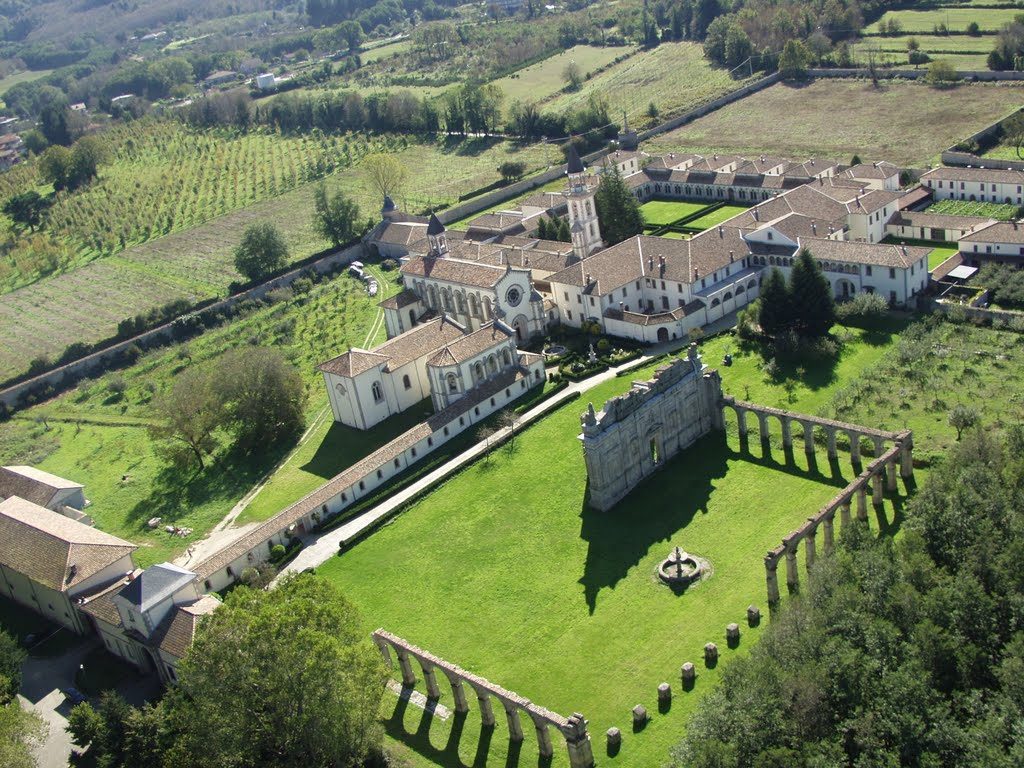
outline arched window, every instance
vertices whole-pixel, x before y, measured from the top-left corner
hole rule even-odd
[[[733,294],[730,292],[726,292],[723,297],[723,301],[727,301],[733,298]]]
[[[480,313],[479,306],[476,294],[470,294],[469,300],[470,308],[470,313],[475,316],[479,316]]]
[[[508,348],[505,348],[502,353],[503,362],[505,366],[509,366],[512,364],[511,355]]]
[[[756,287],[757,285],[757,281],[753,279],[752,279],[748,282],[747,287],[748,289],[752,289]]]
[[[384,397],[382,387],[379,382],[373,382],[371,389],[372,394],[374,401],[378,403],[383,401]]]
[[[711,304],[711,308],[719,305],[720,304],[720,300],[716,298],[717,299],[712,300]]]
[[[457,309],[460,314],[466,314],[466,305],[465,298],[463,293],[459,292],[456,296]]]
[[[431,308],[438,308],[438,300],[436,287],[433,285],[428,286],[428,303]]]
[[[474,374],[477,381],[481,381],[485,378],[483,366],[479,361],[474,364]]]
[[[444,308],[448,311],[452,311],[452,303],[451,292],[449,289],[445,289],[442,294],[444,303]]]
[[[407,374],[403,376],[403,385],[406,390],[411,389],[411,382],[410,378]]]
[[[483,300],[484,308],[484,319],[492,319],[492,307],[490,297],[485,296]]]
[[[447,384],[449,393],[458,393],[458,382],[455,374],[451,373],[447,375]]]
[[[740,294],[745,292],[745,288],[741,285],[739,285],[736,289],[735,293],[738,297]]]
[[[586,212],[587,216],[589,216],[593,215],[592,206],[592,202],[588,199],[585,203]]]
[[[496,358],[492,353],[487,360],[488,372],[492,374],[497,372],[498,368]]]

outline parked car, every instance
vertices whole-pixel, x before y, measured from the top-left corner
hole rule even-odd
[[[73,687],[68,687],[61,690],[61,692],[69,703],[74,706],[88,701],[88,697],[77,689]]]

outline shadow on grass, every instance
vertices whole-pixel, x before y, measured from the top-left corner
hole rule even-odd
[[[467,137],[455,135],[450,135],[445,138],[442,144],[443,151],[453,153],[460,156],[477,156],[505,140],[498,137]]]
[[[481,726],[473,762],[469,764],[463,762],[459,752],[468,714],[455,712],[451,716],[451,728],[444,747],[439,749],[431,743],[429,735],[434,716],[429,710],[424,710],[415,731],[410,733],[405,726],[405,717],[410,704],[406,698],[399,696],[393,714],[383,723],[387,734],[432,763],[443,768],[483,768],[487,765],[491,744],[495,731],[495,726]],[[505,768],[517,768],[520,760],[521,742],[510,742]]]

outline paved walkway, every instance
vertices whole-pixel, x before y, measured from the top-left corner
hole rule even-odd
[[[393,515],[405,504],[458,470],[480,457],[488,447],[483,443],[478,443],[374,507],[367,510],[334,529],[319,535],[314,534],[303,537],[304,547],[293,561],[281,571],[281,575],[298,572],[320,565],[338,552],[341,544],[352,542],[383,520]],[[680,350],[688,344],[687,339],[678,339],[653,346],[639,358],[591,377],[575,383],[525,413],[515,421],[514,429],[521,429],[543,416],[567,400],[617,376],[619,372],[642,367],[659,355]],[[733,314],[708,327],[708,333],[715,333],[731,326],[736,321]],[[508,427],[495,433],[494,439],[499,443],[507,438],[512,429]]]

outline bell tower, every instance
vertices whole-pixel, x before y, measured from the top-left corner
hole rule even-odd
[[[567,197],[570,227],[575,256],[579,259],[583,259],[602,246],[602,242],[596,208],[594,201],[594,190],[586,182],[585,168],[574,146],[570,144],[567,157],[568,188],[564,194]]]
[[[428,240],[430,255],[434,257],[442,257],[446,255],[448,251],[446,235],[446,229],[443,224],[436,215],[432,213],[429,220],[426,232]]]

